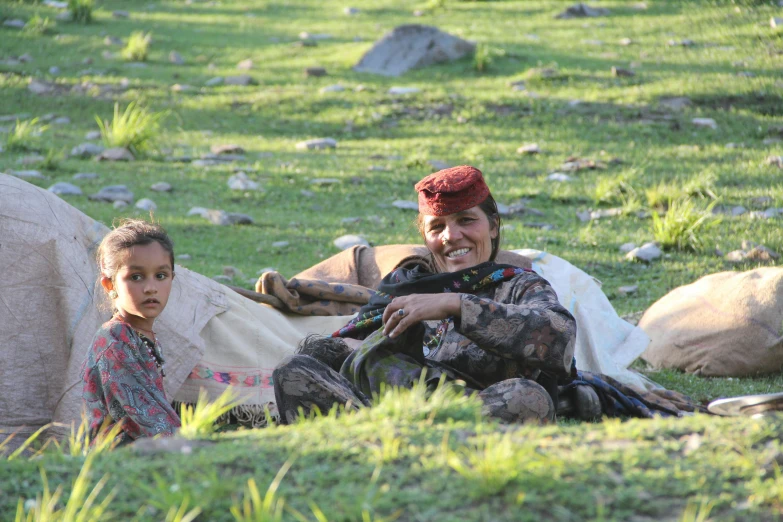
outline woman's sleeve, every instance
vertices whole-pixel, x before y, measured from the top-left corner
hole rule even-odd
[[[153,379],[142,366],[129,345],[119,342],[113,342],[103,353],[96,363],[101,377],[101,384],[110,415],[117,421],[123,421],[123,431],[132,439],[155,436],[159,434],[172,435],[180,425],[179,417],[166,399],[161,378]]]
[[[559,375],[565,375],[570,372],[574,353],[576,336],[576,320],[559,302],[555,291],[546,280],[534,273],[525,272],[507,283],[495,294],[502,302],[467,294],[461,295],[461,318],[455,322],[457,331],[471,340],[484,350],[502,358],[514,360],[526,367],[539,369]]]

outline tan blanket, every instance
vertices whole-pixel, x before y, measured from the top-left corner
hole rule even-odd
[[[783,364],[783,268],[768,267],[742,272],[724,272],[706,276],[693,283],[673,290],[651,306],[640,320],[639,325],[652,339],[642,357],[656,367],[673,368],[705,376],[734,376],[739,377],[780,372]]]
[[[256,292],[272,295],[280,299],[284,305],[284,310],[303,315],[354,315],[362,305],[366,304],[383,277],[398,267],[412,268],[420,265],[430,272],[435,270],[434,263],[426,247],[419,245],[389,245],[376,247],[356,246],[337,254],[298,274],[289,281],[277,272],[263,273],[256,284]],[[528,258],[510,251],[500,251],[496,262],[524,268],[531,268],[532,264]]]

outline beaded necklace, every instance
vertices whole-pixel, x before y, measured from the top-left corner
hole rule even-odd
[[[433,353],[437,350],[443,337],[447,331],[449,324],[453,319],[450,317],[441,321],[438,326],[435,333],[424,343],[423,350],[425,357]]]
[[[164,364],[164,360],[160,344],[152,340],[140,332],[134,329],[134,330],[140,338],[143,344],[146,348],[149,354],[153,359],[162,376],[165,376]]]

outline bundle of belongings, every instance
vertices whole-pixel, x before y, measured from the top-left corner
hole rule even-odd
[[[309,334],[329,335],[342,327],[371,297],[382,276],[399,266],[428,266],[428,252],[420,245],[395,245],[375,248],[355,247],[338,254],[288,280],[276,273],[263,274],[254,291],[230,288],[178,265],[168,306],[156,322],[157,335],[167,350],[166,396],[177,402],[195,403],[202,388],[214,399],[230,386],[245,402],[234,413],[248,426],[262,426],[266,421],[264,410],[273,405],[272,371]],[[110,314],[97,305],[103,296],[96,289],[95,249],[108,229],[71,206],[57,196],[14,177],[0,174],[0,267],[4,274],[1,293],[5,312],[0,315],[0,331],[6,347],[5,365],[0,366],[0,440],[16,430],[19,440],[52,421],[67,426],[80,420],[82,408],[80,370],[93,335]],[[618,317],[596,280],[559,257],[532,249],[500,253],[497,262],[535,270],[553,285],[561,302],[577,318],[576,362],[582,374],[570,385],[577,389],[587,385],[596,390],[605,413],[644,415],[653,411],[675,414],[696,407],[683,398],[664,390],[628,367],[650,344],[646,333]]]

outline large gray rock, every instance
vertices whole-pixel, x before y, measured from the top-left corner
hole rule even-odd
[[[360,60],[358,64],[353,67],[356,72],[364,72],[388,76],[398,76],[412,69],[424,67],[438,63],[456,60],[474,52],[475,48],[475,43],[464,40],[441,31],[435,27],[415,24],[398,26],[375,44]]]

